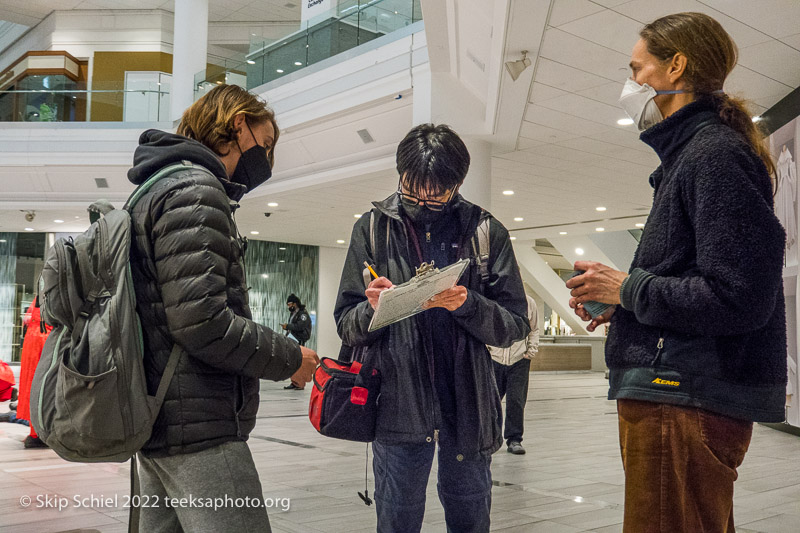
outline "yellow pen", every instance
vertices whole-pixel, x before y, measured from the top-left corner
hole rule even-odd
[[[379,276],[378,275],[372,267],[365,261],[364,260],[364,265],[367,267],[370,272],[374,277],[376,280]]]

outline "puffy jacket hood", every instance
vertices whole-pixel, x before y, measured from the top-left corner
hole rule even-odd
[[[159,170],[169,165],[186,160],[206,168],[218,178],[224,187],[228,196],[235,201],[240,200],[247,190],[243,185],[231,182],[228,178],[226,169],[217,155],[211,150],[202,144],[187,137],[154,129],[150,129],[143,132],[139,139],[139,145],[135,150],[133,162],[134,166],[128,171],[128,179],[138,186]]]

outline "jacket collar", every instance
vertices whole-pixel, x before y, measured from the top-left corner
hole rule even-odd
[[[715,103],[711,98],[705,97],[697,100],[685,106],[674,113],[661,122],[641,133],[640,139],[653,148],[663,163],[682,148],[688,141],[702,129],[709,125],[721,123]]]

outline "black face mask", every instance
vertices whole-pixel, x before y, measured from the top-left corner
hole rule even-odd
[[[449,206],[445,206],[443,210],[439,211],[435,211],[421,205],[408,205],[403,202],[402,208],[408,218],[416,223],[423,224],[431,224],[436,222],[442,218],[447,213]]]
[[[272,176],[272,169],[267,156],[267,150],[264,146],[256,145],[242,153],[230,181],[244,185],[249,192],[265,182]]]

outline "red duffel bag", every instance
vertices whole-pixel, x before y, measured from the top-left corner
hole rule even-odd
[[[309,409],[309,418],[315,429],[325,436],[359,442],[372,442],[375,437],[375,424],[377,413],[377,403],[380,386],[380,379],[378,371],[359,362],[343,362],[323,357],[314,374]]]

